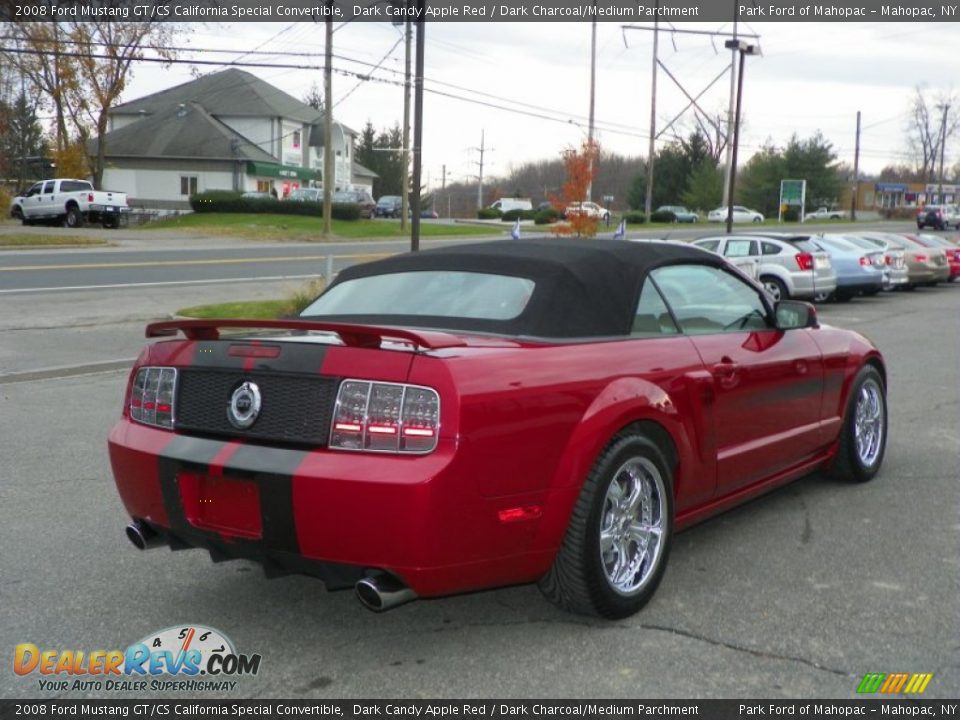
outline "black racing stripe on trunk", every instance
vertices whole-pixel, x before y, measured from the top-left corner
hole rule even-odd
[[[184,462],[206,467],[223,449],[227,443],[181,435],[175,435],[163,450],[164,454],[180,459]]]
[[[245,445],[237,448],[224,465],[222,475],[227,478],[234,478],[255,483],[259,487],[262,536],[259,540],[235,539],[235,543],[246,546],[251,553],[258,549],[279,551],[298,554],[299,549],[293,513],[293,496],[292,489],[293,475],[307,454],[303,452]],[[159,458],[158,465],[162,496],[172,532],[184,538],[205,537],[213,541],[219,540],[219,534],[195,527],[186,519],[176,478],[183,471],[206,473],[210,471],[209,463],[225,444],[200,441],[213,451],[199,452],[197,447],[180,446],[186,458],[163,456]]]
[[[256,341],[228,338],[212,341],[196,341],[191,366],[198,367],[232,369],[250,372],[257,371],[266,371],[305,374],[318,374],[329,349],[326,345],[310,342],[271,341],[267,339]],[[247,364],[252,358],[229,354],[232,346],[259,346],[280,347],[280,355],[276,358],[254,358],[252,364],[248,368]]]

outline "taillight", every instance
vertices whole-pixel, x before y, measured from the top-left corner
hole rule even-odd
[[[330,449],[401,453],[429,453],[436,448],[439,432],[440,402],[438,392],[426,387],[393,383],[380,383],[358,380],[346,380],[341,383],[334,411],[329,445]]]
[[[88,199],[87,197],[88,203],[93,203],[94,199],[94,194],[92,193],[88,193]]]
[[[889,266],[889,265],[893,265],[893,257],[889,255],[885,255],[884,258],[885,264]]]
[[[918,262],[924,263],[928,261],[928,255],[918,254],[916,255],[915,256],[915,261]]]
[[[172,429],[175,415],[175,394],[177,370],[173,368],[161,367],[142,367],[137,372],[131,390],[129,412],[131,419],[143,424]]]
[[[864,267],[868,267],[873,264],[869,257],[865,256],[861,256],[859,259],[859,264]]]
[[[795,256],[799,269],[805,271],[814,269],[814,259],[812,254],[808,253],[799,253]]]

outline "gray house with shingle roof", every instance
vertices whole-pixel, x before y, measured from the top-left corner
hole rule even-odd
[[[114,107],[110,115],[110,130],[104,138],[106,159],[103,186],[127,192],[133,204],[156,208],[185,209],[190,193],[221,189],[275,192],[281,197],[294,188],[322,184],[323,115],[315,109],[249,73],[230,68]],[[334,189],[371,189],[375,173],[353,162],[354,130],[334,121]]]

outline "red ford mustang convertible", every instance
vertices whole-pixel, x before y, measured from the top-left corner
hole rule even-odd
[[[148,326],[147,337],[169,337],[145,347],[130,375],[121,419],[109,435],[109,453],[118,490],[132,521],[126,532],[137,547],[205,548],[214,561],[245,558],[261,562],[269,575],[306,572],[333,589],[354,586],[365,605],[381,611],[407,600],[536,581],[547,597],[568,610],[614,618],[632,615],[650,599],[663,575],[674,532],[806,474],[823,470],[852,481],[868,481],[882,465],[887,431],[885,363],[874,345],[854,332],[819,325],[812,305],[785,300],[774,306],[764,291],[718,256],[682,244],[550,239],[463,244],[350,267],[294,321],[205,320],[164,322]]]

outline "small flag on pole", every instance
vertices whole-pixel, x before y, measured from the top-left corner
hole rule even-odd
[[[625,234],[626,230],[625,223],[625,219],[620,222],[613,235],[613,239],[618,240],[625,239]]]
[[[511,238],[515,240],[519,240],[521,236],[520,222],[519,218],[517,218],[512,228],[511,233]]]

